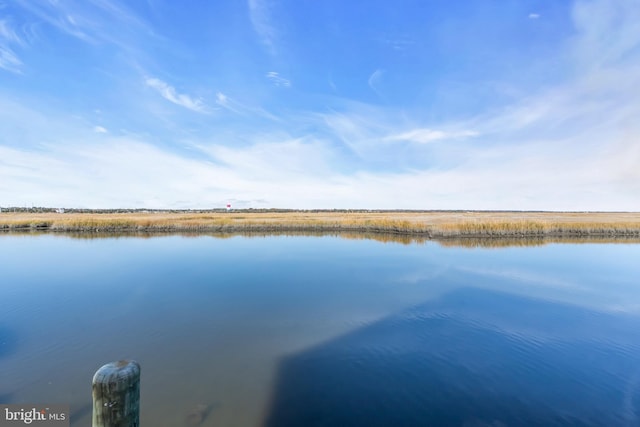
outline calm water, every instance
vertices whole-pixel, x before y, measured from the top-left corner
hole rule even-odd
[[[406,245],[329,237],[181,237],[77,239],[60,236],[0,236],[0,403],[70,403],[73,426],[90,426],[92,375],[103,363],[133,357],[142,364],[142,427],[186,426],[189,413],[201,404],[208,409],[201,426],[523,426],[527,425],[610,426],[640,426],[640,244],[552,244],[543,246],[479,249],[440,246],[436,243]]]

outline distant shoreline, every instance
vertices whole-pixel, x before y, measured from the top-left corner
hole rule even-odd
[[[279,232],[336,232],[381,233],[419,236],[429,239],[468,237],[472,238],[493,237],[579,237],[583,236],[606,237],[640,237],[640,212],[556,212],[494,211],[373,211],[359,210],[311,211],[277,210],[153,211],[140,210],[123,211],[66,211],[60,214],[53,211],[38,212],[28,211],[8,212],[4,209],[0,214],[0,231],[93,232],[136,232],[219,233],[256,232],[260,233]]]

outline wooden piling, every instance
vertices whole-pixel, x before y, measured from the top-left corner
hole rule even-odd
[[[140,364],[132,360],[121,360],[121,361],[109,363],[101,367],[94,375],[92,384],[93,406],[93,427],[139,427]]]

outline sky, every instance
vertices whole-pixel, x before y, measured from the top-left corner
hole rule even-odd
[[[537,210],[570,211],[640,211],[640,0],[394,0],[345,1],[341,0],[182,0],[0,0],[0,207],[137,208],[221,208],[230,202],[234,208]]]

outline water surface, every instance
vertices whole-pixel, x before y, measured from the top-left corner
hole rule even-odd
[[[640,424],[640,244],[553,244],[529,247],[469,248],[426,243],[401,244],[327,236],[185,237],[79,239],[52,235],[0,236],[0,402],[58,402],[72,404],[72,426],[90,425],[90,380],[96,369],[106,362],[133,357],[142,364],[142,426],[184,426],[191,411],[200,404],[208,410],[201,426],[339,426],[437,425],[447,426],[588,425],[632,426]]]

